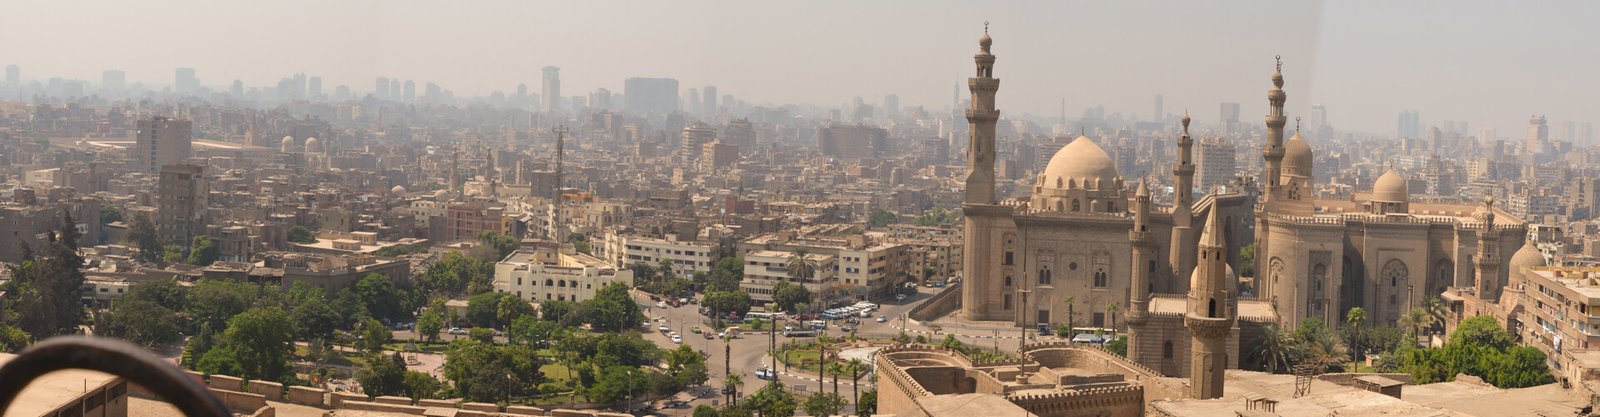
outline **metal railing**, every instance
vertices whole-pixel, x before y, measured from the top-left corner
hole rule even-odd
[[[0,368],[0,414],[4,414],[28,384],[39,377],[54,371],[69,369],[85,369],[109,373],[146,388],[179,409],[186,416],[205,416],[228,417],[233,415],[222,401],[209,393],[206,387],[187,376],[176,366],[131,343],[105,338],[67,336],[50,339],[30,347]]]

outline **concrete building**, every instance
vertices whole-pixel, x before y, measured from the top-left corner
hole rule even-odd
[[[165,165],[186,163],[192,155],[192,122],[187,120],[178,120],[165,117],[155,117],[148,120],[140,120],[137,124],[137,130],[135,134],[135,146],[132,153],[133,169],[154,174]]]
[[[731,168],[739,161],[739,146],[725,143],[719,140],[703,144],[699,159],[699,165],[701,170],[709,172]]]
[[[868,126],[833,125],[818,130],[816,134],[818,147],[824,155],[845,159],[876,159],[882,156],[888,149],[888,138],[886,129]]]
[[[894,346],[879,350],[873,360],[879,375],[877,414],[905,417],[1018,416],[1058,417],[1084,416],[1125,417],[1145,416],[1147,402],[1173,398],[1186,398],[1182,381],[1162,377],[1149,369],[1091,345],[1059,343],[1025,345],[1020,360],[982,363],[958,352],[921,345]]]
[[[18,417],[43,417],[66,416],[99,417],[128,417],[128,382],[117,376],[100,372],[80,369],[71,369],[48,373],[33,380],[14,397],[4,415]],[[17,355],[0,353],[0,367],[16,359]]]
[[[183,245],[189,245],[194,236],[205,234],[207,215],[209,188],[204,167],[180,163],[162,166],[157,190],[158,204],[155,223],[158,239],[165,243]]]
[[[696,272],[709,272],[719,258],[716,247],[713,243],[676,240],[674,236],[666,239],[628,235],[613,230],[607,232],[595,248],[597,255],[611,264],[625,267],[637,263],[642,263],[655,267],[663,260],[670,263],[675,274],[686,277],[691,276]]]
[[[486,231],[492,231],[498,233],[504,233],[506,217],[503,206],[495,205],[479,202],[469,202],[447,206],[446,212],[446,236],[448,240],[467,240],[474,239],[480,234]]]
[[[560,110],[561,90],[559,74],[559,68],[554,66],[547,66],[543,68],[542,90],[540,98],[542,102],[541,109],[546,112],[555,112]]]
[[[662,114],[671,113],[678,110],[679,84],[677,80],[668,78],[650,78],[634,77],[626,80],[624,85],[625,109],[632,113],[645,114],[651,113]]]
[[[773,301],[773,288],[779,282],[787,282],[805,287],[813,296],[823,296],[837,279],[838,258],[832,255],[813,253],[806,254],[804,260],[811,273],[797,278],[791,274],[789,265],[793,256],[792,252],[762,250],[744,254],[744,276],[739,288],[754,300],[768,302]]]
[[[534,250],[516,250],[495,265],[494,287],[497,292],[512,293],[525,300],[536,303],[553,300],[579,302],[593,298],[597,290],[612,283],[621,283],[631,288],[634,282],[632,271],[592,256],[553,247],[540,247]]]
[[[1196,170],[1199,181],[1199,191],[1203,194],[1207,193],[1214,187],[1226,184],[1238,174],[1235,160],[1236,154],[1235,146],[1222,136],[1200,140],[1198,144],[1198,158]]]

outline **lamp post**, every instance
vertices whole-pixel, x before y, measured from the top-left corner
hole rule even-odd
[[[1019,346],[1019,355],[1021,352],[1023,347],[1026,345],[1028,337],[1028,309],[1027,304],[1028,300],[1028,296],[1033,290],[1023,289],[1018,290],[1021,300],[1022,328],[1021,343]],[[1026,281],[1026,275],[1024,275],[1025,279]]]

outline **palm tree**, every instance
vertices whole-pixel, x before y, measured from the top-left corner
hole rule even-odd
[[[731,387],[728,404],[731,406],[737,406],[737,395],[738,387],[743,385],[742,377],[738,374],[730,373],[725,376],[724,385],[726,387]]]
[[[1367,318],[1364,309],[1360,307],[1355,307],[1347,312],[1347,324],[1353,327],[1354,332],[1351,336],[1350,340],[1346,342],[1352,352],[1352,370],[1358,367],[1357,363],[1359,360],[1361,347],[1364,336],[1362,332],[1362,327]]]
[[[1115,331],[1116,328],[1115,323],[1115,312],[1118,307],[1117,303],[1111,302],[1106,305],[1106,309],[1110,322],[1109,328]]]
[[[1433,320],[1434,318],[1425,307],[1416,307],[1404,313],[1397,324],[1410,330],[1412,337],[1414,343],[1416,338],[1420,334],[1420,330],[1424,328],[1429,328],[1434,324]]]
[[[1252,348],[1251,353],[1268,372],[1277,373],[1289,370],[1295,361],[1296,354],[1295,343],[1289,333],[1283,332],[1279,326],[1274,324],[1264,327],[1261,336],[1260,342]]]
[[[1422,301],[1422,306],[1432,318],[1433,326],[1430,326],[1430,335],[1435,328],[1444,324],[1449,314],[1447,307],[1438,296],[1428,296]]]
[[[844,363],[836,362],[832,362],[827,364],[826,368],[828,373],[832,374],[833,394],[837,397],[839,388],[838,384],[839,374],[845,372]]]
[[[1069,295],[1064,300],[1067,307],[1067,315],[1068,319],[1067,324],[1069,338],[1073,336],[1072,334],[1074,323],[1074,318],[1075,314],[1074,309],[1074,305],[1076,300],[1076,296]]]
[[[803,287],[805,283],[808,279],[812,278],[814,266],[806,260],[809,254],[808,249],[801,247],[793,250],[786,265],[790,279]],[[822,287],[818,286],[819,290],[811,294],[813,298],[812,306],[820,306],[821,292]]]
[[[852,389],[853,399],[852,404],[859,404],[859,381],[862,376],[862,373],[867,367],[865,362],[858,358],[852,358],[845,364],[852,378]]]

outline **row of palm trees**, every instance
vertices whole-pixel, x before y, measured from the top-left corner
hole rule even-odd
[[[1343,341],[1331,328],[1309,329],[1288,333],[1275,325],[1267,326],[1251,352],[1266,371],[1278,373],[1291,371],[1297,365],[1307,364],[1318,370],[1325,370],[1342,363],[1347,357],[1351,362],[1350,371],[1356,369],[1368,341],[1363,340],[1368,319],[1365,309],[1356,306],[1347,312],[1344,325],[1351,328]],[[1442,301],[1436,297],[1428,297],[1421,305],[1413,308],[1401,315],[1396,323],[1398,327],[1407,331],[1406,343],[1420,344],[1419,338],[1442,330],[1449,313]],[[1359,348],[1352,351],[1351,344]]]

